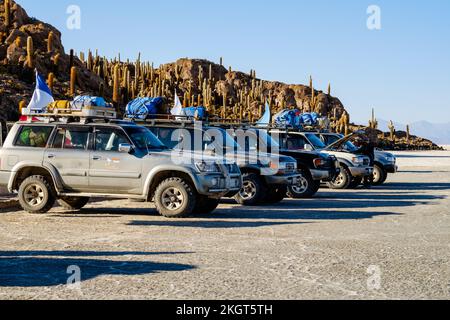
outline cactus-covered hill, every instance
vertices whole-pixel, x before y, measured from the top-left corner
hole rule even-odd
[[[166,96],[169,106],[174,100],[175,89],[185,106],[200,105],[206,106],[210,113],[226,118],[256,120],[261,116],[266,99],[271,103],[273,113],[285,108],[298,108],[304,111],[315,111],[330,118],[332,129],[343,133],[355,128],[350,122],[350,116],[339,99],[331,95],[331,85],[326,92],[315,90],[312,78],[309,85],[292,85],[259,79],[255,71],[251,70],[247,73],[235,71],[223,66],[222,60],[218,63],[197,59],[180,59],[173,63],[156,66],[148,62],[142,62],[139,56],[135,61],[122,61],[119,57],[112,59],[100,56],[98,52],[75,53],[72,49],[66,52],[61,41],[61,33],[51,25],[29,17],[25,10],[13,0],[0,0],[0,102],[0,120],[16,120],[19,115],[19,104],[25,105],[31,97],[34,87],[34,68],[44,75],[56,99],[68,99],[78,94],[100,95],[113,102],[122,111],[128,101],[138,96]],[[429,148],[435,147],[431,142],[427,141],[422,143]]]

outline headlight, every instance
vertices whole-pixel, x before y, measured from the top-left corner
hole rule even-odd
[[[277,171],[280,173],[293,173],[296,171],[297,167],[297,163],[295,162],[280,162],[282,163],[276,162],[271,162],[270,165],[270,169]]]
[[[203,161],[195,164],[196,167],[199,172],[204,173],[220,173],[220,169],[218,165],[216,163],[212,162],[207,162]]]
[[[367,159],[366,157],[353,157],[352,160],[353,164],[355,164],[357,166],[363,166],[365,163]]]
[[[394,163],[396,162],[396,158],[393,156],[386,156],[385,159],[386,162]]]
[[[318,168],[323,167],[327,165],[327,160],[320,158],[316,158],[318,159],[314,159],[313,161],[315,168]]]

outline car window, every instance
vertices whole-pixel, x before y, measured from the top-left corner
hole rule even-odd
[[[86,150],[88,144],[89,134],[89,130],[86,128],[58,128],[56,135],[52,144],[52,148],[58,149],[81,150]]]
[[[287,138],[286,142],[286,146],[288,150],[304,150],[305,148],[305,144],[308,144],[307,140],[302,136],[297,135],[295,136],[291,136]]]
[[[130,144],[129,140],[123,131],[115,129],[109,128],[98,128],[95,133],[95,150],[97,151],[118,152],[120,144]]]
[[[162,143],[169,148],[173,148],[179,143],[176,141],[172,141],[172,135],[175,130],[176,129],[168,128],[159,128],[158,131],[157,136]]]
[[[51,134],[54,128],[50,126],[23,126],[20,130],[15,142],[15,146],[23,147],[40,148],[45,148]]]

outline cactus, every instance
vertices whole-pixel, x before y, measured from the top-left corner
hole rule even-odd
[[[393,143],[395,140],[395,127],[393,121],[391,120],[388,127],[390,131],[390,139]]]
[[[53,91],[54,85],[54,81],[55,77],[53,73],[49,73],[47,81],[47,85],[48,85],[50,90],[51,90],[52,93]]]
[[[410,125],[407,125],[406,128],[406,138],[408,145],[410,142]]]
[[[27,39],[27,56],[26,65],[29,67],[27,68],[33,69],[34,67],[34,51],[33,40],[31,36],[30,35]]]
[[[331,83],[329,83],[328,86],[327,92],[328,96],[331,96]]]
[[[10,0],[5,0],[4,3],[4,23],[5,27],[9,27],[11,23],[11,13]]]
[[[74,65],[74,51],[72,48],[70,51],[69,66],[71,69]]]
[[[114,68],[113,77],[113,102],[117,104],[119,103],[120,99],[120,87],[119,89],[120,73],[119,66],[117,63]]]
[[[70,76],[70,92],[69,94],[72,98],[73,97],[75,96],[76,88],[77,73],[77,69],[76,67],[72,67],[71,69]]]
[[[55,32],[51,31],[48,36],[47,43],[47,52],[50,53],[53,51],[54,34],[54,33]]]
[[[378,122],[375,116],[375,111],[376,110],[372,109],[372,117],[370,121],[369,122],[369,127],[372,129],[376,129],[374,130],[378,129]]]
[[[19,114],[22,115],[22,110],[26,108],[26,101],[22,100],[19,102]]]

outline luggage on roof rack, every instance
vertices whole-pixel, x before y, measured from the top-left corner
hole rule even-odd
[[[154,118],[157,114],[164,114],[166,110],[162,110],[164,106],[164,98],[160,97],[153,98],[149,97],[141,97],[133,100],[128,103],[126,107],[125,118],[136,119],[142,120]]]
[[[91,119],[117,119],[117,114],[112,104],[107,104],[103,98],[86,96],[79,96],[73,101],[61,100],[50,103],[43,111],[33,111],[28,110],[24,112],[21,120],[30,122],[43,121],[49,121],[63,118],[64,121],[70,118]]]

